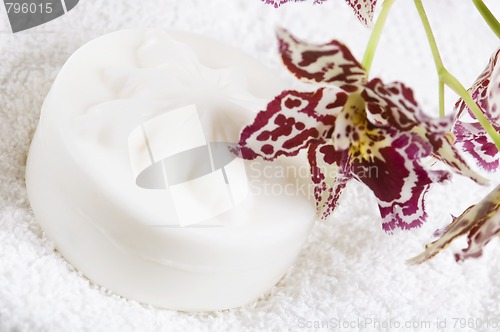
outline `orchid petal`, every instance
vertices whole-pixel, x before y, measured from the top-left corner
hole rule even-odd
[[[348,156],[347,151],[337,151],[330,143],[322,144],[310,144],[308,152],[308,157],[310,165],[311,175],[314,188],[314,194],[318,217],[325,220],[335,209],[338,205],[338,201],[348,181],[351,177],[348,170]]]
[[[347,98],[346,93],[324,89],[320,89],[314,92],[299,92],[291,90],[283,92],[267,105],[267,109],[258,113],[253,123],[244,128],[240,136],[239,146],[241,155],[244,159],[253,159],[259,156],[267,160],[272,160],[281,155],[290,156],[296,155],[300,150],[307,147],[314,142],[323,142],[331,136],[335,120],[335,116],[342,108]]]
[[[495,125],[500,126],[500,65],[496,66],[491,76],[491,80],[487,90],[489,110],[488,108],[488,117],[491,122]],[[498,58],[498,54],[499,50],[497,53]]]
[[[373,27],[373,19],[374,11],[377,1],[378,0],[346,0],[347,4],[352,8],[356,16],[365,26],[369,27]]]
[[[273,6],[275,7],[273,8],[277,8],[282,5],[286,3],[290,2],[292,1],[286,0],[262,0],[265,4],[269,4]],[[292,2],[299,2],[304,1],[306,0],[297,0],[295,1]]]
[[[470,207],[466,210],[449,225],[439,239],[427,245],[424,252],[408,261],[411,264],[420,264],[430,259],[449,246],[452,241],[461,236],[467,235],[468,239],[468,247],[455,254],[455,258],[458,262],[468,258],[473,258],[481,256],[483,248],[489,241],[500,234],[500,184],[482,200],[478,203]]]
[[[469,177],[478,183],[485,184],[489,183],[486,179],[472,170],[457,150],[450,142],[449,133],[453,125],[454,119],[453,115],[437,118],[431,117],[424,113],[418,105],[410,88],[406,87],[403,83],[397,82],[385,84],[379,79],[374,79],[367,83],[362,95],[367,103],[368,113],[374,122],[381,126],[388,126],[403,131],[412,131],[426,138],[433,147],[433,153],[435,157],[450,166],[455,172]]]
[[[468,91],[474,100],[493,125],[500,126],[500,99],[499,95],[500,91],[500,70],[497,64],[500,54],[500,48],[491,57],[486,67],[476,80]],[[455,109],[457,112],[457,117],[460,117],[466,109],[474,119],[475,117],[463,99],[459,99],[455,105]]]
[[[308,0],[262,0],[265,4],[269,4],[274,6],[274,8],[277,8],[282,5],[286,3],[293,2],[304,2]],[[314,4],[321,4],[328,0],[314,0],[313,3]]]
[[[424,203],[424,196],[432,183],[438,183],[449,179],[449,173],[444,171],[433,171],[425,169],[421,164],[420,159],[429,155],[431,151],[430,145],[420,136],[412,133],[393,133],[387,132],[387,139],[389,144],[377,149],[374,153],[375,158],[354,158],[351,165],[355,178],[369,187],[376,196],[383,221],[383,229],[387,232],[392,232],[396,227],[402,229],[409,229],[420,226],[425,220],[427,216]]]
[[[439,136],[441,135],[432,135],[428,134],[427,137],[433,148],[434,153],[433,154],[436,158],[447,164],[449,166],[457,173],[470,178],[479,184],[486,185],[489,183],[488,179],[480,175],[469,167],[466,162],[460,154],[456,147],[452,143],[452,138],[447,135]]]
[[[360,133],[365,132],[367,125],[364,101],[359,94],[351,94],[347,100],[341,112],[337,116],[334,130],[332,136],[332,145],[338,150],[344,150],[349,148],[353,143],[357,144],[360,139]]]
[[[492,172],[498,170],[500,166],[500,155],[495,145],[478,122],[470,123],[459,121],[456,122],[454,129],[454,133],[456,137],[455,145],[463,151],[471,155],[479,166],[485,170]]]
[[[306,82],[320,84],[324,86],[333,85],[339,87],[347,92],[353,92],[359,90],[361,86],[366,80],[366,73],[359,62],[353,56],[347,46],[335,40],[325,44],[314,45],[298,40],[286,30],[280,28],[276,31],[279,44],[279,49],[283,62],[289,71],[298,78]]]
[[[407,131],[417,127],[422,127],[427,131],[437,134],[443,134],[451,130],[454,120],[453,116],[439,118],[431,117],[424,112],[417,103],[412,90],[401,82],[394,82],[387,84],[383,83],[380,79],[376,78],[366,84],[362,95],[367,104],[367,111],[370,117],[380,126],[389,126],[400,130]]]

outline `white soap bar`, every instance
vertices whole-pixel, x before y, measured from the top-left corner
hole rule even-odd
[[[267,291],[280,279],[296,257],[314,222],[314,207],[306,195],[307,167],[304,159],[285,159],[273,164],[260,161],[244,161],[229,153],[227,145],[238,141],[240,131],[283,87],[275,75],[251,58],[234,49],[203,37],[187,33],[152,30],[127,30],[112,33],[91,41],[74,53],[60,71],[44,103],[39,124],[28,157],[26,180],[32,209],[47,235],[66,259],[91,280],[125,297],[161,307],[182,310],[213,310],[231,308],[250,302]]]

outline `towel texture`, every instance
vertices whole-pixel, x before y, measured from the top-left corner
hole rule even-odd
[[[422,266],[407,266],[405,260],[420,252],[435,230],[450,221],[450,213],[456,215],[490,191],[456,175],[448,185],[433,187],[427,197],[429,220],[421,229],[389,235],[383,233],[374,198],[367,189],[354,182],[349,186],[339,208],[329,220],[317,223],[295,264],[274,288],[257,301],[238,309],[207,313],[187,313],[158,309],[119,297],[92,283],[77,271],[56,251],[52,242],[44,234],[30,209],[24,181],[25,162],[43,101],[57,73],[71,53],[86,42],[105,33],[125,28],[152,27],[182,29],[209,36],[238,48],[258,59],[292,84],[293,80],[280,65],[273,30],[276,25],[284,26],[300,37],[317,42],[335,38],[345,41],[360,59],[370,32],[356,21],[349,7],[342,0],[330,0],[319,6],[311,2],[289,3],[276,10],[258,0],[180,0],[108,1],[82,0],[75,8],[60,18],[41,26],[15,34],[11,33],[4,7],[0,5],[0,331],[266,331],[303,330],[386,331],[406,327],[408,331],[486,331],[500,325],[500,246],[497,239],[488,246],[483,257],[457,265],[449,250]],[[431,56],[412,1],[398,1],[391,13],[371,73],[385,79],[405,81],[415,89],[417,98],[429,113],[437,114],[437,83]],[[469,1],[425,1],[447,67],[466,85],[471,84],[499,43]],[[487,4],[500,17],[500,2],[489,0]],[[447,102],[448,110],[456,98],[451,92]],[[498,173],[490,176],[497,184]],[[458,248],[465,243],[455,243],[453,247]]]

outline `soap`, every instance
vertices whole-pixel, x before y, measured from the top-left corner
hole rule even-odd
[[[307,163],[303,157],[281,159],[272,163],[261,160],[247,161],[237,158],[233,152],[241,130],[285,85],[276,75],[257,61],[232,47],[199,35],[185,32],[150,29],[117,31],[92,40],[72,54],[58,74],[45,100],[27,160],[26,181],[31,206],[46,235],[67,260],[93,282],[129,299],[163,308],[187,311],[204,311],[234,308],[255,300],[268,291],[280,280],[296,258],[315,221],[314,205],[309,194]]]

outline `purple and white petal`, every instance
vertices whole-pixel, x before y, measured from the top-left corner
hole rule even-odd
[[[448,135],[434,135],[427,133],[426,136],[433,148],[433,155],[439,160],[451,167],[454,172],[470,178],[479,184],[486,185],[490,182],[487,179],[470,168],[467,163],[458,150],[453,144],[453,138]]]
[[[460,121],[457,121],[454,128],[454,133],[456,137],[456,140],[454,144],[457,148],[472,156],[478,165],[483,169],[490,172],[493,172],[499,169],[500,165],[500,154],[494,143],[491,140],[489,136],[478,122],[469,123]]]
[[[369,187],[377,199],[383,222],[382,226],[385,231],[391,233],[395,228],[408,229],[420,226],[426,219],[425,205],[424,201],[425,195],[432,183],[438,183],[449,179],[450,174],[445,171],[434,171],[425,169],[421,163],[421,159],[428,156],[431,151],[430,145],[418,135],[410,133],[387,133],[386,138],[391,140],[389,145],[385,142],[380,142],[381,147],[376,148],[372,158],[364,158],[358,157],[352,159],[351,169],[355,178]]]
[[[301,2],[306,0],[260,0],[262,1],[266,4],[272,5],[274,8],[278,8],[282,5],[291,2]]]
[[[374,11],[377,1],[378,0],[346,0],[347,4],[352,8],[357,18],[366,26],[371,28],[373,25],[373,19]]]
[[[279,49],[283,63],[291,73],[301,80],[311,83],[319,84],[323,86],[337,86],[347,92],[354,92],[359,90],[361,86],[366,80],[366,72],[352,54],[348,47],[336,40],[330,42],[325,44],[311,44],[301,41],[293,36],[286,29],[278,28],[276,32],[279,44]]]
[[[456,261],[462,261],[468,258],[475,258],[481,256],[484,246],[491,240],[498,237],[500,233],[500,184],[482,200],[478,203],[470,207],[466,210],[449,225],[439,239],[427,245],[424,252],[408,261],[411,264],[420,264],[430,259],[449,246],[451,242],[463,235],[467,235],[468,239],[468,247],[455,254]]]
[[[487,90],[488,98],[488,104],[489,106],[487,114],[490,121],[496,126],[500,127],[500,65],[496,65],[491,76],[490,83]],[[499,50],[497,53],[498,58],[498,54]]]
[[[411,89],[399,82],[384,84],[380,79],[374,79],[367,83],[365,91],[361,94],[367,103],[368,114],[371,119],[380,126],[387,126],[403,131],[412,131],[426,138],[432,146],[434,156],[451,167],[455,172],[469,177],[475,181],[482,184],[486,184],[487,180],[483,177],[471,169],[455,147],[454,148],[451,142],[450,132],[454,122],[454,116],[450,115],[438,118],[431,117],[424,113],[418,105],[414,97]]]
[[[312,143],[321,143],[330,137],[334,126],[336,116],[340,111],[348,98],[347,94],[340,92],[335,92],[330,89],[320,89],[314,92],[300,92],[291,90],[283,92],[267,105],[266,110],[259,112],[255,118],[253,123],[244,128],[240,135],[239,148],[241,156],[245,159],[253,159],[259,156],[267,160],[272,160],[281,155],[290,156],[296,155],[301,149],[306,148]]]
[[[364,101],[359,94],[350,94],[341,112],[337,116],[334,130],[332,136],[332,143],[336,150],[347,150],[353,143],[359,145],[361,139],[360,134],[365,133],[367,126],[367,122]]]
[[[476,80],[468,91],[471,95],[473,99],[478,105],[491,122],[497,126],[500,126],[500,107],[498,106],[500,97],[499,93],[500,87],[499,85],[500,81],[500,69],[497,63],[500,56],[500,48],[491,56],[489,62],[486,67]],[[458,118],[462,115],[464,111],[468,111],[473,118],[475,118],[469,108],[463,100],[459,99],[455,105],[455,109],[457,113]]]
[[[274,6],[274,8],[279,8],[281,5],[292,2],[304,2],[308,0],[260,0],[262,1],[266,4],[268,4]],[[327,1],[328,0],[314,0],[313,3],[314,4],[321,4]]]
[[[362,96],[365,100],[367,104],[367,112],[370,119],[376,124],[380,126],[387,126],[399,129],[405,131],[411,130],[415,127],[422,127],[427,131],[436,134],[450,132],[454,121],[454,116],[449,116],[440,118],[428,116],[419,106],[414,96],[412,89],[400,82],[394,82],[387,84],[383,83],[380,79],[376,78],[366,84]]]
[[[338,201],[348,181],[351,177],[349,171],[349,164],[348,160],[349,156],[347,151],[337,151],[331,144],[325,143],[320,144],[310,144],[308,151],[308,158],[310,165],[311,177],[314,188],[314,196],[316,204],[318,218],[325,219],[336,209]]]

